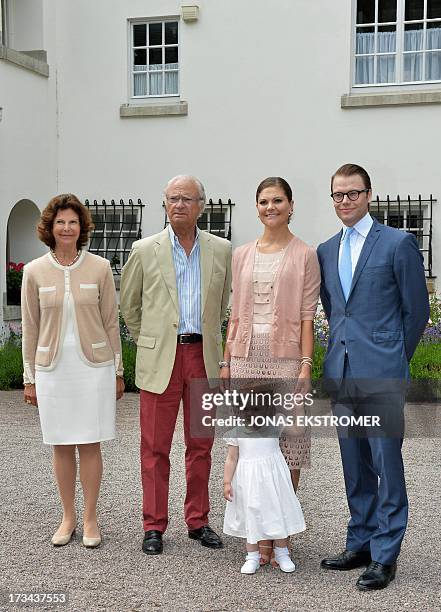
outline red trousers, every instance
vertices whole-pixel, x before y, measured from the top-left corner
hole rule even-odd
[[[163,394],[156,394],[144,390],[140,391],[141,471],[143,494],[143,519],[144,531],[151,530],[165,531],[168,523],[168,499],[170,466],[169,455],[181,399],[183,400],[186,480],[187,488],[184,509],[185,520],[189,529],[197,529],[208,524],[209,503],[208,484],[211,466],[211,450],[214,438],[195,438],[190,435],[190,392],[189,385],[192,379],[205,379],[206,375],[203,357],[202,342],[188,345],[178,344],[174,365],[169,384]]]

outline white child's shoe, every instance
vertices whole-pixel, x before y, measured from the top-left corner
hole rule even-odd
[[[260,566],[260,555],[258,551],[248,552],[246,558],[245,562],[241,568],[241,574],[254,574]]]
[[[275,560],[278,564],[281,571],[288,573],[295,572],[295,563],[291,560],[288,549],[287,547],[280,548],[274,546]]]

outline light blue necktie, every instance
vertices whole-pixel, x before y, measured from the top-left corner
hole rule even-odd
[[[339,262],[339,276],[346,302],[347,301],[352,283],[352,266],[351,251],[350,238],[354,230],[353,226],[346,229],[343,241],[342,250]]]

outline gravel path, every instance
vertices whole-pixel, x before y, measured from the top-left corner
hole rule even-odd
[[[164,540],[164,555],[151,558],[142,553],[141,496],[139,469],[138,397],[129,393],[118,405],[118,440],[103,444],[105,470],[99,512],[104,542],[98,550],[86,550],[81,544],[81,526],[73,543],[61,548],[53,548],[49,540],[60,517],[59,505],[51,471],[50,448],[42,444],[37,413],[22,403],[20,392],[0,392],[1,567],[0,572],[0,610],[13,610],[6,603],[6,592],[42,592],[69,591],[69,604],[63,607],[41,606],[37,609],[92,611],[110,610],[127,611],[155,610],[166,611],[296,610],[351,611],[441,611],[441,574],[440,495],[441,439],[437,438],[413,438],[405,441],[403,449],[406,465],[410,510],[409,526],[400,558],[396,580],[383,592],[361,593],[354,589],[359,570],[342,573],[321,571],[318,564],[323,556],[342,549],[348,516],[338,449],[336,438],[314,438],[313,443],[312,468],[302,473],[299,496],[308,526],[307,531],[293,538],[294,555],[298,570],[290,576],[266,567],[253,576],[242,576],[239,571],[243,558],[242,542],[226,536],[224,550],[211,551],[188,539],[183,519],[184,475],[182,426],[179,421],[172,449],[172,469],[170,487],[170,525]],[[218,439],[214,445],[211,484],[211,525],[221,533],[224,503],[221,492],[224,446]],[[78,507],[81,515],[81,492],[78,488]]]

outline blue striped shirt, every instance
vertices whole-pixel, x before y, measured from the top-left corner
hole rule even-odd
[[[177,334],[188,333],[202,334],[201,319],[201,279],[199,229],[196,227],[196,236],[193,247],[188,258],[185,251],[174,232],[169,223],[169,233],[172,246],[172,252],[176,276],[176,281],[180,314]]]

